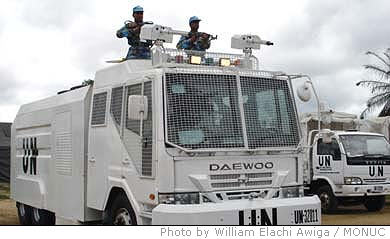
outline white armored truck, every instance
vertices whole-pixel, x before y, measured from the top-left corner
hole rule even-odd
[[[321,224],[320,202],[317,196],[303,196],[303,162],[299,149],[300,135],[298,118],[290,78],[279,73],[259,71],[257,59],[251,55],[251,49],[258,49],[262,43],[270,44],[253,35],[233,36],[232,48],[246,49],[244,55],[181,51],[162,48],[162,42],[172,42],[172,36],[177,33],[169,28],[156,25],[144,25],[140,38],[155,41],[151,60],[129,60],[97,72],[93,85],[79,88],[36,102],[21,106],[12,127],[12,163],[11,196],[17,203],[19,217],[22,224],[54,224],[57,217],[82,223],[102,220],[103,224],[158,225],[286,225]]]
[[[306,192],[310,194],[317,194],[321,200],[322,212],[325,213],[333,212],[337,209],[338,205],[347,205],[363,204],[370,211],[380,211],[385,205],[385,196],[390,194],[390,145],[383,134],[366,132],[355,130],[358,128],[362,128],[363,122],[353,115],[336,112],[327,112],[319,118],[317,113],[308,113],[301,117],[301,127],[304,140],[304,144],[308,146],[306,151],[305,164],[306,173],[305,182],[307,188]],[[318,122],[321,121],[321,128],[328,128],[318,131]],[[321,120],[321,118],[328,118],[325,120]]]

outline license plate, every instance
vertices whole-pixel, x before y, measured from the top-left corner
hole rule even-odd
[[[383,192],[384,191],[383,186],[374,186],[374,191],[379,192]]]
[[[254,225],[266,226],[289,225],[318,224],[320,221],[320,217],[321,217],[319,209],[296,209],[291,212],[291,218],[287,215],[278,215],[278,208],[271,208],[273,209],[267,208],[269,209],[265,209],[249,210],[239,211],[238,215],[239,219],[239,226],[246,225],[256,226]]]

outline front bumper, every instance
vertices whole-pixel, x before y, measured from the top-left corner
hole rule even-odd
[[[273,199],[269,200],[255,199],[234,200],[220,203],[207,203],[192,205],[173,205],[161,204],[152,211],[152,224],[157,225],[317,225],[321,224],[321,210],[320,201],[316,195],[310,197],[279,199]]]
[[[377,184],[373,185],[336,185],[336,189],[335,194],[337,196],[352,196],[350,197],[357,196],[372,196],[389,195],[390,193],[390,184]]]

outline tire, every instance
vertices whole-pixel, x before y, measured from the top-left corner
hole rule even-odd
[[[49,211],[43,209],[39,209],[32,207],[32,216],[31,214],[32,225],[43,226],[50,226],[55,225],[56,220],[55,215],[55,214]]]
[[[384,208],[386,200],[385,201],[385,196],[375,196],[373,197],[368,197],[363,203],[367,210],[371,212],[376,212],[381,210]]]
[[[22,203],[16,202],[17,209],[18,213],[19,223],[24,226],[32,225],[32,208],[29,206]]]
[[[334,195],[332,190],[330,186],[326,185],[322,186],[318,189],[316,194],[317,194],[321,202],[321,206],[322,212],[326,214],[335,212],[337,209],[338,205],[338,201],[336,197]]]
[[[112,203],[110,207],[105,210],[104,215],[103,224],[106,225],[137,225],[136,217],[134,212],[128,199],[123,193],[119,193]]]

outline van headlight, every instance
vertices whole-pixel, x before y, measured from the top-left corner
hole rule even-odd
[[[304,190],[303,186],[297,186],[295,187],[285,187],[280,190],[282,199],[283,198],[290,198],[303,197],[304,195]]]
[[[200,202],[200,197],[199,193],[162,193],[160,194],[159,195],[159,203],[164,204],[173,204],[177,205],[194,204],[199,204]]]
[[[348,185],[358,185],[362,184],[362,180],[358,177],[344,177],[344,183]]]

